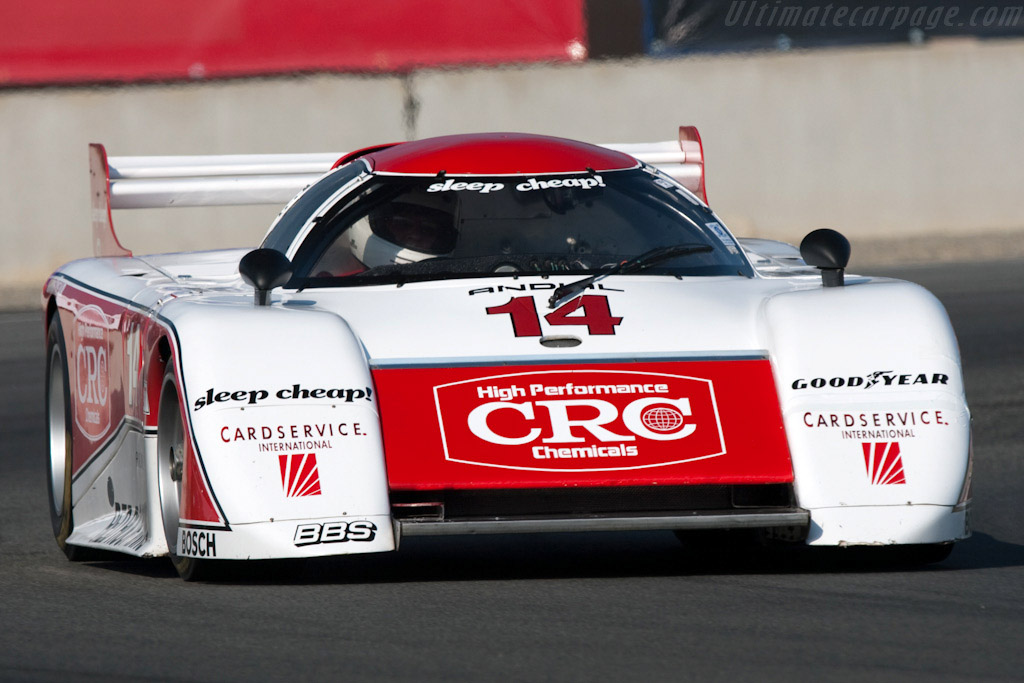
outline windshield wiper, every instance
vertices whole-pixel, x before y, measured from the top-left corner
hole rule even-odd
[[[576,295],[598,280],[611,275],[632,273],[641,271],[658,263],[676,257],[713,251],[713,246],[706,244],[680,244],[655,248],[638,256],[622,261],[609,269],[574,282],[556,288],[548,301],[549,308],[555,308],[556,304],[562,300]]]

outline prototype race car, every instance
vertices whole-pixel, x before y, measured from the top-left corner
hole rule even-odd
[[[944,309],[930,293],[909,282],[845,275],[850,243],[833,230],[814,231],[797,248],[777,242],[736,239],[706,204],[701,143],[695,128],[683,127],[677,142],[601,146],[525,133],[458,135],[373,147],[348,154],[110,158],[99,144],[90,146],[95,257],[68,263],[45,283],[50,509],[57,543],[71,559],[94,547],[141,556],[169,555],[183,579],[198,579],[215,562],[392,551],[402,536],[617,530],[757,530],[765,538],[817,546],[903,545],[927,561],[941,560],[968,531],[971,462],[970,427],[956,339]],[[259,249],[133,256],[114,235],[110,208],[285,202]]]

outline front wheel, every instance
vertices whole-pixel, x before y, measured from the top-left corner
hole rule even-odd
[[[162,385],[158,416],[158,482],[160,497],[160,505],[164,531],[170,557],[181,578],[187,581],[199,580],[210,573],[210,561],[180,556],[177,551],[182,485],[185,466],[186,438],[179,391],[173,365],[165,373]]]
[[[49,322],[47,341],[46,390],[46,408],[49,455],[47,462],[49,505],[52,527],[56,542],[69,560],[76,561],[91,559],[96,553],[89,549],[68,544],[67,540],[74,528],[72,504],[72,467],[73,463],[71,401],[68,374],[68,361],[59,313],[54,313]]]

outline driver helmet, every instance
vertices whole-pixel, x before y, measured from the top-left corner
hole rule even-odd
[[[447,210],[417,202],[415,198],[404,197],[400,200],[388,203],[375,208],[351,226],[347,232],[351,253],[369,268],[384,265],[400,265],[452,254],[457,238],[454,214]]]

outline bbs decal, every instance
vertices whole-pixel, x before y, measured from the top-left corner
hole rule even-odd
[[[339,521],[316,523],[301,524],[296,527],[294,542],[295,546],[303,546],[315,544],[346,542],[369,542],[375,539],[377,528],[375,524],[366,520],[360,520],[351,522]]]

